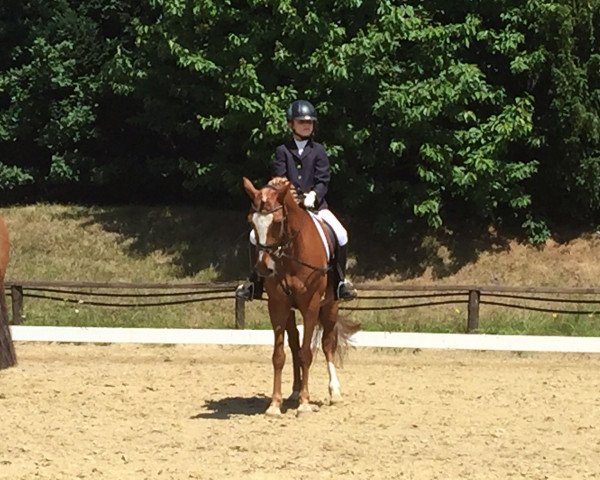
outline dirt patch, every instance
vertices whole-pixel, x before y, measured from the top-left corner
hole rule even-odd
[[[280,420],[263,416],[271,389],[271,349],[262,347],[87,345],[16,343],[19,366],[0,372],[0,479],[227,479],[234,478],[257,479],[451,479],[577,479],[600,478],[600,356],[567,354],[532,354],[361,349],[352,351],[339,375],[346,401],[343,405],[327,405],[327,377],[323,354],[318,355],[311,380],[313,401],[322,407],[309,418],[296,418],[291,405]],[[285,372],[284,392],[291,392],[291,363],[289,354]]]

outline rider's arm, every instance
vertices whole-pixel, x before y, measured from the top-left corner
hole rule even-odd
[[[272,177],[287,177],[287,165],[285,152],[285,148],[282,144],[276,148],[275,159],[272,165]]]
[[[330,165],[328,157],[323,146],[318,144],[315,160],[314,181],[314,186],[313,190],[316,192],[319,202],[324,198],[327,193],[330,180]]]

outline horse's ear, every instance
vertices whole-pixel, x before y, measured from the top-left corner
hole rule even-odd
[[[255,188],[253,184],[248,178],[244,177],[243,178],[243,184],[244,188],[251,199],[254,200],[258,194],[259,193],[257,189]]]

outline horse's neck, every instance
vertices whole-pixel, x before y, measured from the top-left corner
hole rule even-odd
[[[288,191],[284,199],[287,212],[289,228],[295,232],[298,232],[297,235],[302,235],[305,228],[309,221],[312,223],[310,216],[307,211],[301,208],[294,199],[290,191]]]
[[[296,249],[301,245],[308,246],[312,246],[310,256],[313,257],[313,261],[321,261],[320,255],[326,259],[326,252],[316,225],[311,216],[307,211],[301,208],[295,203],[288,206],[288,221],[290,232],[295,239]],[[306,256],[308,253],[303,252],[303,256]],[[321,248],[316,247],[321,246]]]
[[[294,232],[297,232],[295,236],[304,236],[308,233],[307,230],[309,230],[309,224],[313,223],[308,213],[300,208],[292,209],[288,214],[288,221],[290,229]]]

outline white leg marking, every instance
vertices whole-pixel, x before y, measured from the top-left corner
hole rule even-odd
[[[337,376],[336,369],[332,362],[328,362],[327,364],[329,376],[329,390],[331,398],[331,402],[333,403],[341,401],[342,398],[341,393],[341,386],[339,380]]]
[[[314,412],[318,412],[320,408],[316,405],[310,404],[301,404],[296,411],[296,416],[299,417],[307,415]]]
[[[273,417],[281,417],[282,415],[280,408],[280,407],[272,405],[270,405],[265,413],[266,416]]]

